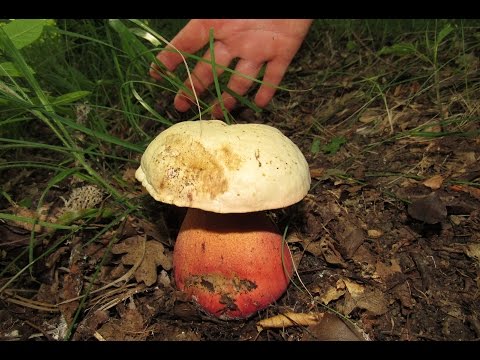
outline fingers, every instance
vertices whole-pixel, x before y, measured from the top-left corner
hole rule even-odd
[[[277,89],[273,86],[277,86],[281,81],[288,67],[290,62],[272,61],[267,64],[265,74],[263,78],[263,83],[260,87],[256,95],[254,100],[256,105],[263,108],[268,104],[273,97]]]
[[[211,64],[200,60],[195,67],[191,75],[195,92],[198,97],[201,94],[212,84],[214,79]],[[224,71],[223,67],[227,67],[233,59],[233,56],[221,42],[216,42],[214,45],[215,61],[217,66],[216,69],[217,76],[221,75]],[[194,95],[187,94],[183,91],[179,91],[174,100],[174,105],[177,110],[183,112],[188,110],[195,101]],[[192,82],[188,78],[184,84],[190,89],[192,89]],[[207,50],[203,58],[210,61],[210,50]]]
[[[208,30],[202,22],[197,20],[192,20],[170,41],[171,45],[169,45],[157,55],[157,59],[170,71],[175,70],[178,65],[183,62],[182,56],[177,51],[177,50],[188,53],[194,53],[199,50],[205,45],[206,45],[209,39],[209,35]],[[158,72],[159,70],[157,64],[151,64],[150,75],[157,80],[161,80],[161,76]]]
[[[244,59],[239,60],[235,69],[235,73],[232,74],[227,85],[228,88],[241,96],[245,95],[253,84],[253,80],[246,78],[245,76],[255,79],[260,71],[262,64],[255,63]],[[236,99],[225,91],[222,95],[222,100],[226,109],[229,111],[233,109],[236,103]],[[219,105],[217,100],[212,112],[214,117],[219,118],[223,117],[220,105]]]

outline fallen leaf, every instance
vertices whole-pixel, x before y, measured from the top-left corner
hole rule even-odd
[[[325,169],[323,168],[312,168],[314,169],[310,169],[310,176],[315,179],[317,179],[321,177],[325,173]]]
[[[341,222],[336,230],[336,238],[339,244],[339,249],[342,255],[347,259],[351,259],[354,254],[360,246],[361,246],[365,239],[363,230],[356,225],[352,222],[348,220],[345,220]]]
[[[316,251],[318,248],[325,259],[326,262],[330,264],[339,266],[343,268],[348,267],[338,250],[335,248],[333,240],[327,235],[320,240],[320,242],[314,243],[316,247],[315,246]],[[310,251],[312,250],[308,250],[310,247],[310,243],[306,250]]]
[[[365,287],[361,285],[346,279],[343,280],[343,281],[349,293],[354,297],[358,297],[364,293],[365,289]]]
[[[308,327],[308,331],[302,339],[302,341],[365,341],[366,339],[361,330],[357,329],[354,324],[348,323],[332,313],[325,313],[321,319],[315,324]]]
[[[84,281],[83,274],[84,263],[82,259],[83,257],[82,245],[78,244],[71,250],[69,272],[64,275],[62,283],[63,287],[60,292],[62,301],[58,306],[68,325],[71,325],[80,302],[79,296],[83,288]]]
[[[480,243],[470,243],[466,245],[466,253],[469,257],[473,258],[479,262],[480,264]]]
[[[461,192],[459,191],[465,192],[469,194],[479,200],[480,200],[480,189],[476,188],[466,185],[461,185],[457,184],[451,186],[450,189],[454,191]]]
[[[135,184],[136,182],[135,174],[136,170],[136,168],[126,168],[123,173],[122,178],[124,181],[130,184]]]
[[[33,220],[41,221],[54,222],[57,220],[47,215],[50,211],[50,204],[45,204],[40,208],[38,212],[24,207],[15,205],[9,208],[15,216],[22,217],[32,219],[32,222],[27,222],[20,220],[10,220],[14,225],[21,228],[25,230],[39,232],[45,231],[43,227],[37,224],[34,225]]]
[[[12,248],[25,246],[29,244],[30,240],[30,232],[23,230],[21,230],[16,226],[6,224],[6,226],[0,226],[0,247],[3,249],[8,250]]]
[[[372,239],[376,239],[380,238],[383,234],[384,233],[380,230],[373,229],[369,229],[367,232],[368,237]]]
[[[103,325],[97,332],[106,340],[115,341],[128,341],[135,340],[137,341],[144,340],[148,337],[149,333],[144,326],[144,320],[141,313],[136,308],[127,308],[121,316],[121,319],[112,319]]]
[[[436,175],[424,181],[423,184],[424,185],[427,187],[431,188],[432,190],[436,190],[440,188],[442,186],[444,179],[441,175]]]
[[[118,254],[127,253],[122,258],[122,263],[126,265],[133,265],[139,262],[143,255],[143,259],[135,272],[135,279],[139,282],[143,281],[149,287],[157,281],[157,267],[160,266],[165,270],[170,270],[172,267],[172,262],[170,254],[165,254],[164,246],[160,243],[152,240],[145,243],[145,253],[143,254],[141,243],[144,240],[139,236],[135,236],[126,239],[122,242],[117,244],[112,247],[112,254]]]
[[[464,165],[465,166],[469,166],[473,164],[476,164],[478,160],[477,159],[476,153],[473,151],[469,151],[471,152],[461,152],[455,153],[455,157],[458,161],[459,163]]]
[[[310,241],[312,242],[308,242],[304,249],[304,250],[317,257],[321,256],[322,254],[322,247],[320,243],[320,241]]]
[[[399,263],[397,259],[392,259],[391,261],[391,265],[387,266],[384,262],[378,261],[377,262],[375,266],[376,270],[373,276],[375,278],[381,278],[384,283],[386,283],[389,277],[393,276],[396,273],[401,273],[401,269]]]
[[[338,299],[344,295],[346,290],[344,281],[340,279],[341,280],[338,280],[335,286],[330,288],[320,297],[320,301],[325,305],[329,304],[330,302]]]
[[[445,205],[441,199],[436,192],[432,192],[432,193],[424,197],[418,199],[409,204],[407,210],[409,215],[413,218],[424,222],[430,224],[435,224],[441,222],[445,220],[447,215],[447,209]]]
[[[405,282],[403,283],[398,285],[393,288],[392,291],[393,294],[396,299],[400,300],[401,305],[404,307],[411,309],[415,306],[415,301],[412,297],[411,291],[407,283]]]
[[[372,266],[375,263],[376,257],[368,248],[364,242],[355,253],[353,257],[352,258],[355,262],[360,263],[368,264]]]
[[[108,311],[104,310],[97,310],[88,312],[86,316],[78,325],[74,334],[72,338],[73,341],[78,341],[87,340],[96,333],[97,328],[104,324],[108,321],[110,317]]]
[[[373,109],[368,109],[366,110],[360,115],[359,120],[362,123],[367,124],[376,120],[380,120],[384,111],[378,108],[371,108]]]
[[[345,285],[347,289],[345,296],[344,303],[339,306],[339,310],[344,314],[347,315],[357,308],[366,310],[375,315],[381,315],[387,312],[387,303],[384,292],[379,289],[370,287],[366,288],[365,286],[356,283],[347,279],[344,279]]]
[[[295,326],[306,326],[316,324],[324,315],[324,313],[300,313],[289,312],[277,315],[257,322],[257,329],[259,332],[265,329],[276,328],[283,328]]]

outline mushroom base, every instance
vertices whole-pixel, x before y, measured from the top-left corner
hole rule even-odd
[[[275,226],[265,213],[229,214],[218,214],[195,209],[189,209],[180,229],[176,242],[173,255],[173,267],[176,286],[196,301],[202,310],[221,319],[236,319],[247,318],[277,300],[285,292],[292,274],[292,261],[287,245],[282,243],[282,238]]]

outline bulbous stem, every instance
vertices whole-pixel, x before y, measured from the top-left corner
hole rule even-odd
[[[183,222],[174,249],[173,262],[175,281],[178,288],[192,297],[204,311],[217,317],[225,319],[245,318],[264,308],[279,298],[287,288],[293,269],[292,260],[288,249],[276,227],[264,212],[237,214],[218,214],[195,209],[189,209]]]

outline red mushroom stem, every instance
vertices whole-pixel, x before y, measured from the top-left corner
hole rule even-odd
[[[192,297],[205,312],[223,319],[239,319],[248,317],[277,300],[285,291],[292,275],[293,267],[291,256],[287,245],[283,243],[282,238],[276,227],[264,212],[237,214],[219,214],[191,208],[187,213],[177,237],[173,255],[173,264],[175,281],[178,288]]]

